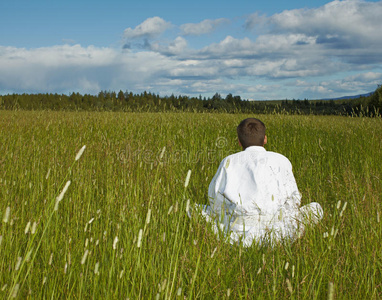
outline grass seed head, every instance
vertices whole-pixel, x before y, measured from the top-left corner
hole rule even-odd
[[[12,291],[11,298],[16,298],[19,290],[19,283],[18,283],[13,287]]]
[[[79,160],[83,153],[86,148],[86,145],[84,145],[78,152],[75,158],[75,161]]]
[[[163,292],[165,290],[167,283],[167,279],[164,279],[164,280],[161,285],[161,291]]]
[[[63,198],[63,197],[67,191],[67,190],[71,183],[70,179],[69,181],[67,181],[62,191],[58,197],[57,196],[57,201],[61,201]]]
[[[49,177],[51,169],[49,168],[47,173],[46,176],[46,181]]]
[[[347,206],[347,202],[345,202],[342,209],[340,213],[340,217],[342,217],[342,215],[345,210]]]
[[[117,236],[116,236],[113,242],[113,249],[114,251],[117,247],[117,245],[118,241],[119,241]]]
[[[215,247],[211,255],[211,258],[213,258],[217,250],[217,247]]]
[[[26,233],[24,234],[28,234],[31,224],[31,222],[29,221],[26,226],[24,232]]]
[[[287,287],[290,293],[292,294],[293,293],[293,289],[290,281],[287,277],[286,281]]]
[[[146,220],[146,224],[149,224],[150,222],[151,213],[151,209],[149,208],[147,213]]]
[[[159,160],[162,160],[163,157],[166,149],[166,147],[164,146],[160,154]]]
[[[340,199],[337,203],[337,209],[338,211],[341,205],[341,201]]]
[[[3,221],[4,223],[8,223],[10,215],[10,208],[9,205],[6,209],[6,210],[3,217]]]
[[[70,187],[71,181],[69,181],[71,180],[67,181],[62,191],[56,199],[56,203],[54,209],[56,212],[58,209],[58,205],[59,203],[63,198],[68,189],[69,185]]]
[[[330,235],[333,236],[335,231],[334,226],[332,226]]]
[[[82,265],[85,264],[89,251],[90,250],[86,249],[82,258],[81,263]]]
[[[189,184],[189,182],[191,174],[191,170],[188,170],[188,171],[185,181],[184,186],[186,189]]]
[[[333,300],[334,298],[334,286],[333,282],[329,282],[328,287],[328,300]]]
[[[19,268],[21,264],[22,260],[22,257],[18,257],[17,260],[15,267],[16,272],[18,269],[19,271]]]
[[[94,272],[96,275],[99,275],[99,263],[98,261],[95,265]]]
[[[142,239],[143,231],[141,228],[138,235],[137,248],[140,248],[141,247]]]

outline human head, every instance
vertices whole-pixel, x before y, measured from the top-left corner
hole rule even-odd
[[[237,131],[239,142],[244,151],[247,147],[254,146],[263,146],[267,143],[267,139],[265,134],[266,128],[263,122],[255,118],[247,118],[240,122],[237,128]]]

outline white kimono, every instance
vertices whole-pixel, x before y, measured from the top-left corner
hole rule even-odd
[[[228,237],[231,243],[242,241],[244,246],[250,246],[253,241],[260,243],[265,242],[275,243],[286,238],[293,239],[303,232],[305,223],[311,221],[316,222],[321,219],[323,214],[321,206],[317,203],[312,203],[300,208],[301,197],[292,170],[292,165],[286,157],[278,153],[266,151],[264,147],[252,146],[241,152],[233,154],[223,159],[216,173],[209,186],[208,194],[210,206],[203,206],[202,214],[209,221],[213,222],[213,228],[216,232],[221,231]]]

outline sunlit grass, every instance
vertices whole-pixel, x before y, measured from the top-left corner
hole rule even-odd
[[[246,115],[173,113],[156,114],[144,113],[0,112],[0,298],[91,298],[140,299],[229,298],[290,298],[377,299],[382,296],[382,249],[381,245],[382,153],[381,149],[382,119],[271,115],[257,116],[266,124],[268,132],[268,150],[282,153],[290,159],[304,204],[315,201],[323,206],[324,218],[321,224],[307,229],[305,235],[294,243],[271,248],[255,245],[247,249],[225,243],[217,238],[202,218],[194,213],[190,220],[186,212],[195,203],[206,204],[208,186],[221,160],[230,153],[240,151],[236,136],[236,126]]]

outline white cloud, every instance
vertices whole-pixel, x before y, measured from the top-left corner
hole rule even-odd
[[[46,47],[31,49],[8,47],[4,47],[0,46],[0,57],[1,65],[11,64],[16,67],[22,67],[25,65],[34,64],[37,66],[47,66],[52,67],[65,65],[70,66],[83,65],[108,65],[115,55],[115,51],[110,48],[99,48],[91,46],[85,48],[79,45],[63,45],[59,46]]]
[[[167,22],[161,18],[156,16],[156,17],[149,18],[137,26],[133,29],[132,28],[128,28],[124,30],[124,37],[127,39],[146,38],[150,38],[158,36],[168,29],[172,26],[170,22]]]
[[[335,94],[333,90],[326,86],[322,85],[312,85],[309,87],[305,88],[305,91],[313,95],[317,95],[318,97],[315,98],[324,98],[325,95],[329,95],[330,94],[334,95]],[[335,98],[335,97],[336,96],[332,97]]]
[[[183,53],[187,48],[187,40],[182,37],[178,37],[173,41],[171,42],[167,45],[162,45],[162,44],[158,42],[152,43],[150,47],[152,51],[154,51],[167,55],[179,55]]]
[[[375,31],[376,28],[382,28],[382,2],[368,2],[356,0],[348,0],[340,1],[336,0],[321,7],[313,9],[300,9],[285,11],[269,18],[269,22],[274,26],[274,30],[279,32],[300,33],[310,36],[316,37],[318,43],[329,44],[333,45],[337,47],[353,45],[364,43],[368,48],[372,44],[382,44],[382,36]]]
[[[275,78],[314,76],[326,73],[342,67],[342,65],[338,63],[325,64],[329,58],[325,57],[325,54],[314,48],[314,40],[301,34],[293,34],[289,35],[268,35],[260,36],[256,41],[252,41],[248,38],[238,39],[229,36],[219,43],[209,45],[201,50],[198,54],[202,59],[213,59],[215,63],[220,65],[220,74],[231,75],[236,74],[246,76],[263,76]],[[303,42],[303,46],[297,45]]]
[[[226,59],[222,60],[222,62],[226,67],[231,68],[241,68],[245,66],[245,62],[243,60],[239,59]]]
[[[202,80],[192,82],[189,87],[189,91],[195,91],[197,95],[198,94],[210,94],[211,96],[215,94],[216,92],[221,93],[225,92],[228,93],[233,90],[237,90],[237,86],[228,83],[219,77],[218,79],[207,79],[200,81]]]
[[[248,17],[245,22],[245,28],[250,30],[260,25],[262,26],[266,24],[267,18],[265,15],[261,15],[257,12],[255,12]]]
[[[371,82],[375,84],[380,84],[382,81],[382,73],[374,72],[367,72],[365,73],[359,74],[352,76],[347,77],[348,80],[351,81],[360,81],[364,83],[369,83]]]
[[[221,19],[210,20],[212,19],[206,19],[199,23],[189,23],[181,25],[180,28],[182,31],[183,35],[194,35],[198,36],[199,35],[211,33],[217,29],[217,27],[218,27],[229,22],[229,20],[224,18],[219,18]]]
[[[235,58],[253,58],[264,59],[268,57],[273,60],[283,57],[289,57],[298,52],[304,52],[310,56],[309,52],[313,50],[312,46],[315,44],[315,40],[302,34],[280,34],[276,35],[263,35],[258,37],[256,41],[253,41],[247,37],[240,39],[235,38],[231,36],[227,36],[225,39],[218,43],[214,43],[204,48],[200,52],[201,55],[209,55],[214,57]]]
[[[289,59],[293,56],[297,62],[296,67],[302,68],[302,61],[306,68],[312,70],[311,74],[324,74],[326,68],[328,73],[362,69],[366,66],[376,66],[382,64],[382,35],[377,33],[382,26],[382,1],[376,2],[368,2],[356,0],[348,0],[340,1],[336,0],[318,8],[287,10],[260,21],[268,27],[267,33],[260,35],[254,43],[253,51],[266,59],[266,51],[269,57]],[[258,22],[258,15],[254,14],[248,17],[246,22],[247,27]],[[305,73],[292,73],[278,72],[281,76],[301,76]]]
[[[250,38],[237,39],[231,36],[227,36],[225,39],[218,43],[214,43],[200,50],[200,55],[201,55],[213,58],[230,58],[237,57],[241,58],[244,56],[256,55],[254,48],[256,44],[249,39]]]
[[[312,99],[315,98],[334,98],[344,96],[350,96],[359,94],[363,94],[367,92],[372,92],[381,84],[382,80],[382,73],[374,72],[367,72],[355,75],[347,76],[342,79],[326,80],[321,81],[316,83],[314,82],[308,82],[297,80],[296,82],[296,86],[302,87],[302,92],[310,98]]]
[[[78,91],[82,93],[97,93],[102,89],[118,90],[143,85],[147,82],[156,81],[162,74],[166,74],[166,70],[173,69],[176,64],[166,57],[154,52],[143,52],[137,53],[121,52],[108,48],[86,47],[64,45],[44,48],[30,49],[7,47],[0,47],[0,95],[3,90],[19,92],[65,92]]]
[[[251,86],[247,88],[248,92],[257,93],[269,93],[276,90],[281,87],[278,85],[268,85],[256,84],[258,85]]]
[[[110,69],[114,62],[117,55],[115,51],[109,48],[97,48],[92,46],[84,48],[79,45],[70,46],[68,45],[30,49],[7,47],[0,47],[0,87],[6,87],[11,90],[20,91],[55,91],[59,90],[72,91],[79,90],[87,92],[94,92],[94,89],[99,89],[102,85],[102,81],[98,82],[95,79],[94,70],[102,70],[105,74]]]
[[[321,82],[320,85],[330,87],[330,89],[339,93],[347,93],[345,92],[356,93],[360,90],[372,91],[376,89],[378,84],[381,84],[382,80],[382,73],[370,72],[362,73],[356,75],[348,76],[340,80],[336,80],[326,81]]]

